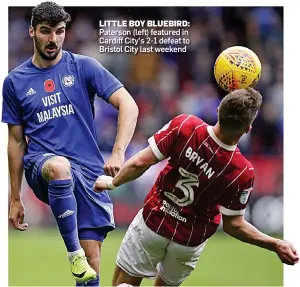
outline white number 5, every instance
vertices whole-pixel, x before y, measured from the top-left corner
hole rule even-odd
[[[191,173],[187,171],[181,167],[179,167],[179,173],[181,174],[182,178],[176,183],[175,187],[179,188],[183,193],[185,197],[179,198],[174,194],[170,192],[164,192],[165,196],[169,198],[171,200],[177,205],[182,207],[190,204],[193,203],[194,199],[194,192],[193,187],[197,187],[199,186],[198,177],[196,174]]]

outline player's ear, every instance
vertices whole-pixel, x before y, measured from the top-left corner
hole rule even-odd
[[[30,25],[29,28],[29,35],[32,39],[34,36],[34,29],[32,25]]]

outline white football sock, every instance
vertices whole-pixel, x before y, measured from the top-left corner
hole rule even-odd
[[[81,253],[85,254],[84,250],[82,249],[83,248],[79,249],[75,251],[71,252],[68,252],[68,257],[70,261],[71,259],[74,255],[75,255],[79,253]]]

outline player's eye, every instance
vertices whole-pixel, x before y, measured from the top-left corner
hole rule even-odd
[[[45,35],[50,33],[50,31],[48,30],[42,30],[40,31],[42,34],[46,34]]]
[[[64,30],[59,30],[55,33],[59,34],[59,35],[64,33]]]

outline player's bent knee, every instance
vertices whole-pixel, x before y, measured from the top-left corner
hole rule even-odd
[[[44,162],[42,169],[42,175],[43,177],[46,181],[55,180],[71,179],[71,175],[70,168],[71,168],[70,163],[65,157],[60,156],[56,156]]]

